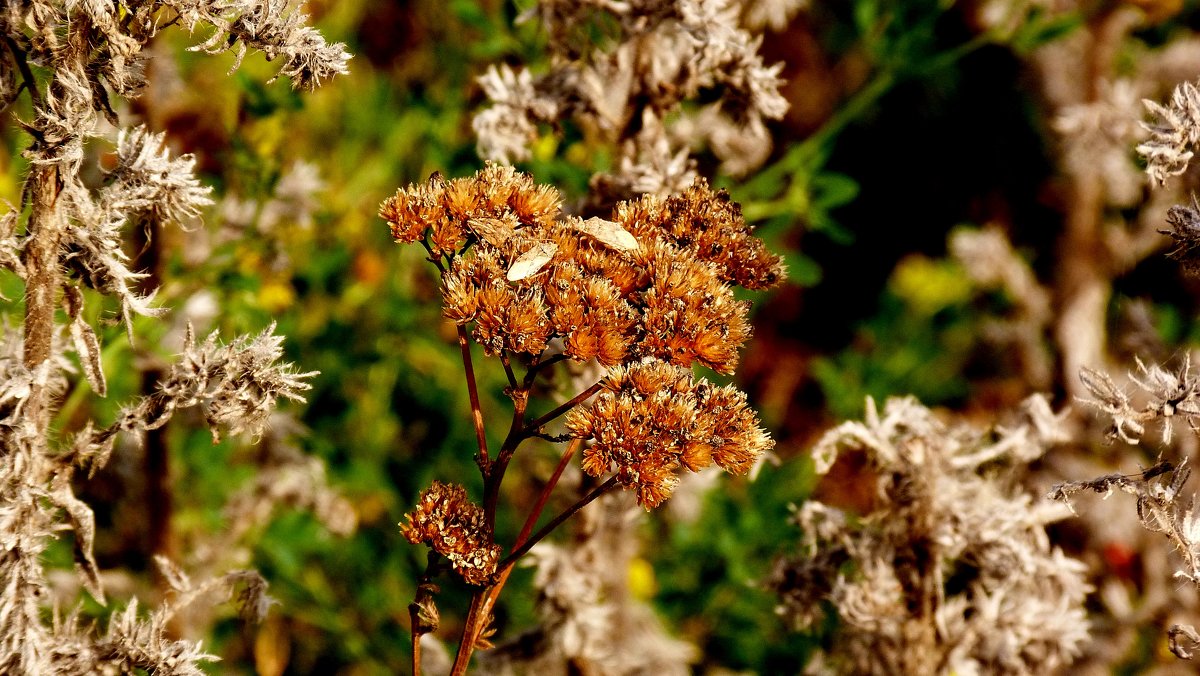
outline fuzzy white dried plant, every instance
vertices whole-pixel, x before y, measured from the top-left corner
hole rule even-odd
[[[818,473],[825,474],[841,454],[863,454],[876,488],[868,513],[853,515],[813,500],[798,509],[794,519],[804,533],[800,554],[779,561],[770,582],[782,598],[781,614],[796,627],[811,627],[822,615],[825,602],[833,605],[841,624],[823,666],[839,673],[874,674],[1013,674],[1050,673],[1078,656],[1090,632],[1083,602],[1089,590],[1082,565],[1051,545],[1044,527],[1070,514],[1063,506],[1034,498],[1020,487],[1018,473],[1053,444],[1063,442],[1062,415],[1053,413],[1043,397],[1027,399],[1020,423],[984,433],[964,425],[947,426],[913,399],[890,399],[881,415],[869,400],[864,422],[847,422],[824,435],[813,451]]]
[[[984,327],[984,338],[1006,352],[1015,354],[1025,380],[1032,389],[1044,389],[1052,386],[1053,362],[1045,341],[1053,316],[1050,294],[1039,283],[1031,267],[1013,247],[1006,233],[1000,227],[990,226],[979,230],[962,228],[953,232],[948,241],[948,247],[953,258],[961,263],[968,277],[982,291],[1002,291],[1012,300],[1013,309],[1007,316],[988,320]]]
[[[1164,460],[1137,474],[1108,474],[1094,479],[1064,482],[1054,487],[1051,497],[1069,504],[1075,494],[1090,491],[1109,497],[1116,489],[1136,497],[1137,519],[1146,530],[1164,535],[1182,560],[1174,576],[1200,588],[1200,515],[1197,511],[1195,494],[1183,491],[1190,473],[1186,457],[1177,464]],[[1084,401],[1099,411],[1110,422],[1108,438],[1135,445],[1141,443],[1150,424],[1157,423],[1161,426],[1161,443],[1171,445],[1177,420],[1185,421],[1195,435],[1200,424],[1200,379],[1192,372],[1190,353],[1174,369],[1137,362],[1139,374],[1129,378],[1142,392],[1138,399],[1146,400],[1139,405],[1105,373],[1085,368],[1079,375],[1093,398]],[[1168,631],[1169,647],[1176,656],[1189,660],[1193,652],[1180,640],[1192,640],[1198,635],[1192,625],[1176,624]]]
[[[1169,177],[1181,174],[1186,170],[1193,156],[1196,145],[1200,140],[1200,90],[1194,83],[1184,82],[1176,87],[1167,106],[1150,100],[1144,100],[1145,107],[1158,118],[1156,123],[1145,126],[1151,138],[1137,147],[1138,152],[1146,159],[1147,165],[1146,171],[1157,184],[1164,184]]]
[[[1134,401],[1108,374],[1084,367],[1080,374],[1080,379],[1090,395],[1084,402],[1101,412],[1111,423],[1107,435],[1110,440],[1118,439],[1133,446],[1141,442],[1148,424],[1156,422],[1160,424],[1163,445],[1171,445],[1176,420],[1183,420],[1195,431],[1200,423],[1200,378],[1191,370],[1191,355],[1186,355],[1176,368],[1167,368],[1154,364],[1148,366],[1136,359],[1139,376],[1130,374],[1129,379],[1142,391],[1145,402],[1140,406],[1135,405]]]
[[[1052,124],[1062,139],[1061,161],[1069,172],[1076,175],[1091,171],[1096,172],[1104,183],[1104,188],[1109,204],[1123,208],[1137,207],[1143,196],[1143,179],[1130,154],[1129,148],[1144,139],[1147,134],[1144,124],[1139,124],[1138,89],[1140,83],[1130,78],[1121,78],[1114,81],[1102,80],[1095,99],[1066,105],[1060,108]]]
[[[781,65],[765,66],[758,52],[761,40],[739,24],[743,10],[761,23],[775,24],[796,10],[795,2],[738,3],[727,0],[592,0],[584,2],[541,0],[524,14],[521,20],[539,19],[547,33],[552,69],[539,75],[505,66],[491,68],[479,82],[493,105],[477,114],[474,121],[480,157],[505,163],[528,158],[540,125],[550,126],[568,118],[599,143],[613,148],[615,172],[595,177],[596,187],[614,200],[644,193],[667,195],[685,190],[697,177],[690,154],[694,145],[707,145],[724,164],[725,172],[740,175],[761,165],[770,153],[771,139],[765,121],[782,118],[788,104],[779,91]],[[592,46],[581,31],[600,17],[615,26],[610,42]],[[694,110],[684,108],[684,102],[696,102],[702,92],[716,92],[717,100]]]
[[[179,609],[212,589],[243,585],[241,600],[262,614],[265,582],[252,573],[233,573],[196,585],[164,561],[165,576],[178,596],[145,618],[134,601],[113,616],[103,634],[81,620],[78,611],[48,606],[47,579],[41,555],[60,531],[73,530],[77,569],[83,586],[102,604],[105,599],[92,549],[95,527],[91,509],[71,492],[75,472],[93,473],[107,462],[118,432],[137,434],[163,426],[180,408],[198,407],[217,439],[221,430],[260,432],[279,398],[301,400],[310,376],[281,361],[283,340],[270,330],[221,345],[215,333],[198,343],[189,330],[181,357],[152,391],[123,409],[109,425],[90,424],[57,440],[50,424],[67,389],[80,386],[67,352],[75,351],[91,389],[102,397],[107,391],[98,335],[84,318],[85,288],[116,299],[131,341],[134,315],[157,317],[167,312],[153,304],[154,290],[142,291],[145,275],[132,269],[123,238],[132,228],[191,222],[210,204],[209,191],[197,181],[191,156],[171,157],[161,136],[141,127],[123,129],[109,97],[135,98],[145,85],[143,50],[162,27],[176,24],[212,33],[194,49],[212,52],[234,49],[239,59],[251,49],[282,60],[280,71],[297,87],[310,89],[345,69],[348,56],[341,44],[328,44],[289,0],[168,0],[136,3],[37,0],[0,6],[0,100],[8,104],[27,93],[34,115],[22,124],[33,140],[25,154],[31,165],[19,208],[0,219],[0,265],[25,283],[23,325],[0,327],[0,612],[0,674],[136,673],[193,674],[206,657],[197,644],[170,638],[165,625]],[[87,143],[103,135],[101,117],[118,129],[115,164],[98,188],[87,187],[81,177]],[[62,326],[55,315],[62,308],[70,324]]]

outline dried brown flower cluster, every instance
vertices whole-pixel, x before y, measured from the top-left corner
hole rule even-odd
[[[568,429],[578,437],[594,439],[595,443],[583,453],[583,471],[599,478],[615,467],[619,483],[635,488],[639,503],[650,509],[665,501],[679,481],[674,472],[681,467],[694,472],[714,464],[734,474],[746,473],[760,453],[770,449],[774,443],[758,425],[757,415],[747,404],[745,394],[730,386],[720,387],[694,378],[690,370],[656,360],[615,369],[604,381],[604,390],[588,406],[572,411],[567,420]]]
[[[448,559],[459,574],[470,584],[479,585],[485,584],[496,570],[502,548],[490,543],[491,533],[485,522],[483,510],[468,499],[465,487],[436,481],[422,493],[417,508],[405,516],[409,522],[401,527],[402,534],[413,544],[428,543],[432,549]]]
[[[741,348],[751,335],[747,303],[734,298],[733,285],[765,290],[784,279],[783,263],[752,236],[738,205],[700,179],[678,195],[667,198],[651,195],[616,204],[609,219],[563,214],[559,192],[507,166],[490,165],[471,177],[446,180],[436,173],[428,182],[399,190],[379,208],[397,243],[420,243],[441,274],[443,315],[456,323],[478,446],[477,462],[484,482],[482,507],[469,502],[464,488],[434,482],[401,529],[411,543],[427,542],[433,551],[412,607],[414,670],[420,665],[420,636],[433,631],[433,580],[442,570],[440,556],[468,583],[477,585],[452,673],[465,674],[474,647],[486,645],[491,610],[513,564],[544,537],[588,504],[617,487],[633,490],[641,507],[658,507],[675,489],[679,469],[695,471],[714,464],[731,473],[745,473],[772,443],[741,391],[695,378],[690,369],[698,363],[728,375],[736,369]],[[496,509],[506,468],[523,442],[534,437],[569,444],[507,555],[493,538]],[[503,363],[514,410],[508,434],[494,455],[489,451],[471,358],[470,338]],[[536,419],[526,415],[536,380],[565,358],[609,369],[605,377],[591,376],[570,399]],[[542,510],[572,457],[586,442],[581,469],[602,481],[583,487],[577,501],[533,534]],[[566,413],[567,435],[553,436],[545,427]]]
[[[516,410],[510,434],[494,458],[488,453],[476,396],[471,390],[485,491],[483,508],[468,503],[464,488],[434,483],[402,529],[412,543],[426,542],[471,585],[502,585],[501,548],[495,544],[491,525],[504,469],[522,440],[536,436],[558,441],[575,440],[562,461],[567,462],[580,442],[594,442],[584,450],[582,469],[592,477],[612,476],[536,535],[519,539],[506,562],[514,560],[570,514],[608,490],[619,486],[634,491],[643,508],[658,507],[674,490],[680,469],[695,471],[714,464],[731,473],[745,473],[772,443],[741,391],[695,378],[689,368],[698,363],[728,375],[736,369],[740,349],[749,338],[748,303],[735,299],[732,286],[767,289],[784,279],[783,264],[752,236],[737,204],[699,179],[683,193],[666,199],[651,195],[616,205],[611,220],[562,214],[560,193],[509,167],[491,165],[471,177],[446,180],[437,174],[426,183],[402,189],[382,204],[380,212],[398,243],[421,243],[441,273],[444,316],[458,324],[469,388],[474,388],[468,334],[490,355],[502,357]],[[524,416],[533,381],[546,365],[567,358],[608,367],[610,373],[543,417],[531,421]],[[565,436],[549,437],[543,426],[567,412]],[[522,383],[512,369],[520,362],[530,367]]]
[[[769,288],[784,279],[783,264],[752,236],[737,207],[723,191],[714,192],[700,179],[685,194],[667,199],[648,196],[618,205],[613,221],[560,217],[558,193],[507,167],[491,166],[471,178],[446,181],[436,176],[426,184],[402,189],[380,208],[398,242],[424,241],[434,257],[445,257],[443,297],[446,317],[461,325],[475,323],[474,338],[491,354],[507,351],[537,355],[556,337],[564,340],[564,353],[578,360],[598,358],[605,366],[654,357],[683,367],[698,362],[725,374],[736,368],[738,351],[750,336],[746,304],[734,299],[731,282],[753,289]]]

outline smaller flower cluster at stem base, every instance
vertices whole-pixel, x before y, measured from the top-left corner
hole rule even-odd
[[[483,509],[470,501],[463,486],[435,481],[423,492],[415,509],[406,515],[407,523],[400,524],[402,533],[411,544],[426,543],[435,551],[448,559],[457,573],[469,584],[484,586],[495,572],[501,555],[501,547],[491,543]]]

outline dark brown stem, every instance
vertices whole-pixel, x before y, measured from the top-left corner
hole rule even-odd
[[[553,365],[571,358],[567,354],[559,353],[536,363],[532,365],[526,375],[524,383],[525,387],[530,387],[538,375],[546,369]]]
[[[4,41],[6,46],[13,57],[23,80],[22,86],[29,91],[31,100],[35,108],[40,108],[42,105],[41,97],[37,87],[36,80],[31,71],[28,65],[26,52],[21,48],[11,36],[5,34]]]
[[[523,424],[524,416],[528,402],[529,392],[528,388],[520,388],[511,393],[514,399],[514,414],[509,432],[495,460],[491,463],[490,472],[486,473],[484,510],[489,528],[494,527],[494,518],[498,500],[499,491],[507,466],[521,442],[528,438],[539,435],[541,427],[592,396],[603,386],[603,381],[599,381],[563,404],[529,424]]]
[[[451,672],[451,676],[465,676],[476,641],[486,622],[487,615],[480,613],[488,590],[484,588],[476,592],[472,597],[464,627],[461,640]]]
[[[510,392],[514,403],[514,410],[509,431],[494,461],[492,461],[485,475],[485,493],[484,508],[486,521],[489,532],[493,532],[500,488],[508,465],[520,444],[526,437],[522,434],[523,428],[522,424],[528,404],[529,393],[528,389],[521,388]]]
[[[544,487],[536,503],[527,518],[513,545],[514,549],[520,547],[527,540],[567,465],[582,444],[582,439],[574,439],[564,452],[559,463]],[[482,601],[481,612],[485,616],[490,613],[496,602],[501,591],[505,585],[515,564],[510,563],[506,566],[498,568],[495,583],[486,592]]]
[[[526,537],[551,490],[579,444],[572,444],[565,453],[550,483],[544,491],[538,505],[523,529],[511,554],[499,563],[497,568],[499,572],[496,583],[490,587],[479,590],[472,599],[459,648],[451,675],[460,676],[465,674],[477,639],[491,617],[491,610],[515,563],[536,544],[581,509],[618,485],[615,476],[595,488],[548,523],[531,537]]]
[[[585,401],[602,389],[604,385],[604,380],[600,380],[571,399],[525,426],[523,436],[532,436],[538,433],[541,427],[557,418],[577,405]]]
[[[512,391],[518,389],[518,384],[513,370],[508,352],[505,350],[500,352],[500,358],[504,368],[509,383],[509,387]]]
[[[428,254],[427,260],[434,264],[440,273],[444,274],[446,272],[446,268],[442,263],[440,257],[434,253],[428,242],[428,235],[426,235],[425,239],[421,242]]]
[[[149,554],[165,556],[174,561],[176,556],[171,527],[173,507],[168,436],[168,425],[146,431],[144,445],[143,472],[145,488],[145,508],[148,519],[147,548]],[[138,252],[134,265],[146,275],[139,283],[139,290],[146,295],[162,285],[162,245],[157,222],[152,219],[139,219],[132,229],[134,249]],[[142,373],[141,391],[143,396],[153,396],[159,381],[166,375],[161,368],[149,367]],[[159,590],[166,593],[165,586]]]
[[[582,444],[584,440],[576,438],[568,445],[560,459],[559,463],[547,482],[514,543],[514,548],[520,547],[527,539],[540,516],[552,492],[569,462]],[[503,575],[507,578],[507,568]],[[496,586],[502,586],[502,582]]]
[[[486,476],[491,473],[489,467],[490,462],[482,412],[472,362],[469,339],[465,327],[460,325],[457,329],[458,341],[462,357],[472,412],[472,418],[477,440],[478,448],[477,463]]]

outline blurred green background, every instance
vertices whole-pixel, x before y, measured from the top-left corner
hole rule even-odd
[[[306,10],[328,39],[348,44],[351,71],[312,94],[292,92],[285,80],[265,85],[275,69],[258,55],[229,75],[232,59],[187,52],[202,37],[166,30],[155,48],[150,90],[123,116],[166,132],[174,150],[197,154],[199,170],[218,202],[199,232],[165,231],[160,236],[162,303],[176,310],[172,321],[138,320],[136,346],[127,345],[121,327],[106,325],[113,308],[91,307],[103,334],[111,394],[104,402],[74,395],[57,424],[69,428],[90,415],[104,422],[142,386],[136,373],[147,355],[171,356],[159,342],[186,316],[200,317],[213,300],[221,310],[209,322],[228,337],[277,322],[292,362],[319,372],[306,405],[289,407],[308,430],[295,443],[327,464],[330,482],[353,503],[360,527],[349,539],[331,535],[307,513],[283,513],[249,536],[256,565],[280,602],[263,626],[245,627],[225,611],[205,645],[224,657],[212,670],[219,673],[380,674],[405,672],[409,659],[408,610],[426,551],[404,541],[395,525],[432,479],[458,480],[479,491],[467,397],[452,327],[441,319],[435,274],[417,249],[396,246],[376,213],[380,200],[435,171],[458,177],[478,170],[470,117],[486,102],[474,80],[492,63],[546,69],[537,22],[513,23],[530,1],[416,0],[409,2],[309,2]],[[864,398],[912,392],[930,406],[993,412],[1017,403],[1031,388],[980,340],[983,322],[1006,312],[1014,299],[977,289],[946,253],[946,235],[957,226],[978,227],[1003,211],[1019,249],[1043,275],[1051,271],[1060,215],[1045,190],[1054,173],[1051,135],[1025,79],[1022,55],[1077,28],[1086,16],[1028,14],[1014,30],[988,33],[975,24],[972,2],[854,0],[814,4],[782,31],[765,34],[764,61],[783,61],[791,112],[773,128],[776,149],[765,169],[742,180],[718,176],[792,268],[789,287],[756,299],[755,332],[739,376],[778,443],[779,465],[767,465],[755,480],[722,477],[691,524],[652,514],[643,526],[648,545],[631,576],[676,634],[704,648],[700,672],[795,673],[823,637],[791,635],[776,620],[772,596],[758,584],[796,536],[785,516],[814,489],[806,448],[823,428],[862,412]],[[217,444],[181,418],[170,425],[171,539],[185,544],[227,527],[219,511],[227,495],[253,477],[253,449],[242,439]],[[139,468],[119,461],[85,491],[98,510],[100,564],[148,578],[145,493],[137,488]],[[1117,282],[1115,299],[1147,298],[1161,339],[1174,345],[1196,334],[1194,295],[1146,281],[1175,276],[1168,264],[1155,262]],[[606,152],[569,133],[544,136],[523,169],[578,199],[593,172],[606,167]],[[502,596],[497,637],[514,635],[534,621],[528,571],[520,571]],[[492,443],[498,445],[508,412],[500,367],[478,356],[485,412],[496,413]],[[0,159],[0,194],[16,204],[20,195],[22,134],[10,127]],[[1148,44],[1200,22],[1196,3],[1188,1],[1143,32]],[[444,638],[453,642],[470,593],[447,583],[440,598]],[[70,547],[62,542],[50,555],[69,568]],[[499,528],[510,537],[520,524],[508,513]],[[527,451],[550,463],[554,452],[544,445]],[[21,290],[7,277],[0,292],[18,298]],[[512,476],[505,490],[520,494],[520,476]],[[702,171],[713,171],[715,158],[700,156]]]

